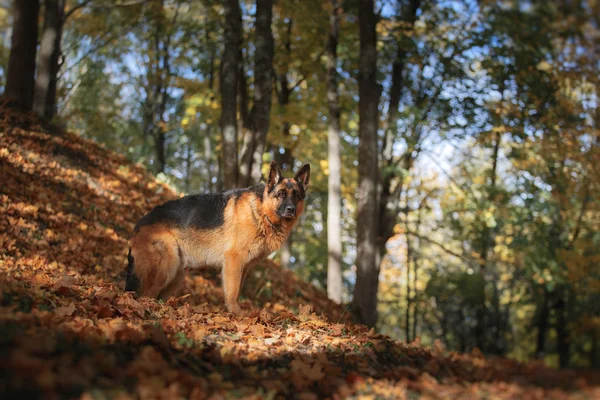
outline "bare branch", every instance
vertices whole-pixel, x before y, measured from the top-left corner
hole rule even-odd
[[[443,244],[431,238],[417,233],[411,230],[412,231],[408,231],[409,234],[415,237],[434,245],[443,251],[466,262],[475,262],[481,265],[484,261],[480,259],[469,257],[463,254],[461,254],[450,249]]]
[[[118,3],[110,5],[104,5],[92,6],[93,9],[107,9],[132,6],[142,4],[156,0],[133,0],[126,2]],[[83,8],[89,5],[94,0],[86,0],[81,3],[76,5],[71,9],[65,13],[64,20],[65,20],[78,10]]]
[[[86,0],[74,6],[64,14],[63,22],[64,21],[65,21],[74,13],[78,10],[85,7],[93,1],[91,0]]]

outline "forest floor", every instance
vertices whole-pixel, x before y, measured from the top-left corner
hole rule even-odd
[[[564,398],[585,399],[600,398],[600,377],[590,372],[548,369],[539,363],[524,364],[502,358],[485,358],[480,354],[461,354],[446,351],[439,343],[432,348],[396,341],[349,322],[343,308],[329,301],[325,293],[271,262],[262,263],[248,279],[241,305],[249,314],[239,318],[225,312],[218,271],[206,269],[186,278],[186,296],[165,302],[135,298],[123,292],[128,237],[138,219],[152,207],[178,195],[154,179],[141,167],[128,162],[125,158],[77,136],[41,126],[31,115],[24,115],[0,106],[0,398],[158,399],[281,398],[522,398],[533,399]]]

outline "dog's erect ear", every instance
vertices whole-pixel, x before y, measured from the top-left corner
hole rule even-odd
[[[310,166],[309,164],[305,164],[299,169],[294,178],[297,181],[302,184],[304,188],[307,188],[309,184],[310,176]]]
[[[267,184],[268,191],[271,191],[275,185],[277,185],[283,178],[283,174],[281,169],[279,165],[274,161],[272,161],[270,165],[270,170],[268,179]]]

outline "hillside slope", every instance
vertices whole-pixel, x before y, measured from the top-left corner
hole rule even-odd
[[[595,398],[600,398],[597,376],[571,371],[554,371],[537,364],[526,365],[503,359],[487,360],[478,355],[464,355],[446,352],[440,345],[433,349],[394,341],[360,326],[346,324],[342,308],[328,301],[326,294],[267,261],[249,277],[241,304],[250,314],[239,318],[225,312],[217,271],[207,269],[186,278],[186,296],[163,303],[147,299],[136,300],[123,291],[128,236],[137,220],[154,206],[178,195],[155,180],[141,168],[91,142],[71,134],[50,134],[31,117],[0,107],[0,394],[2,398],[133,398],[152,399],[191,398],[350,398],[368,395],[384,398]]]

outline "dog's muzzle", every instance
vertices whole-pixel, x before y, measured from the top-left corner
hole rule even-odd
[[[288,207],[285,207],[283,214],[282,212],[282,217],[284,218],[291,219],[295,217],[296,210],[295,207],[291,206],[286,206]]]

